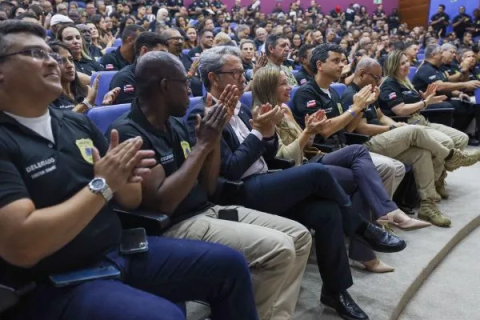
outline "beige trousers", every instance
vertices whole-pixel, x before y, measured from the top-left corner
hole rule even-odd
[[[468,139],[469,141],[468,135],[458,130],[441,124],[433,123],[429,123],[425,128],[429,134],[436,140],[449,149],[453,149],[453,148],[462,150],[466,148],[468,144]]]
[[[385,156],[377,153],[370,152],[370,155],[378,173],[391,200],[397,188],[403,179],[405,174],[405,167],[403,163],[399,161]]]
[[[430,130],[425,127],[416,125],[407,125],[378,135],[371,138],[365,145],[370,151],[394,158],[404,163],[412,165],[420,198],[423,200],[436,198],[435,182],[440,176],[444,169],[444,160],[448,155],[451,150],[432,137]]]
[[[163,235],[167,237],[198,240],[223,244],[244,254],[249,264],[251,270],[257,308],[260,319],[287,320],[292,318],[298,298],[303,275],[310,252],[312,239],[308,230],[297,222],[278,216],[261,212],[238,206],[215,206],[202,213],[175,225]],[[220,209],[238,209],[239,222],[218,219],[217,214]]]

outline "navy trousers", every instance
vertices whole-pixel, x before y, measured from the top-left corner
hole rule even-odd
[[[203,242],[155,237],[149,237],[149,252],[125,256],[120,256],[116,250],[107,254],[106,259],[117,265],[122,272],[122,280],[97,280],[70,287],[58,288],[46,283],[27,296],[13,309],[8,311],[5,319],[26,320],[54,320],[58,319],[71,320],[100,319],[105,320],[129,320],[133,319],[152,320],[186,320],[185,315],[175,303],[196,300],[208,302],[212,310],[211,319],[222,320],[229,319],[236,320],[258,320],[249,270],[246,261],[240,253],[221,245]]]
[[[374,165],[368,150],[364,145],[351,145],[329,154],[324,155],[319,161],[328,167],[330,172],[344,189],[351,197],[353,206],[342,208],[342,210],[351,210],[362,215],[365,220],[371,221],[371,211],[375,220],[384,215],[398,208],[395,203],[391,200],[386,192],[382,182]],[[350,238],[349,257],[357,261],[369,261],[375,259],[376,255],[370,248],[363,243]]]
[[[360,216],[349,210],[341,210],[341,208],[351,206],[350,198],[345,192],[329,171],[327,167],[321,164],[311,163],[278,172],[251,176],[244,179],[243,192],[238,199],[240,203],[246,207],[286,217],[301,223],[310,229],[315,230],[315,243],[317,262],[325,290],[332,292],[338,292],[348,289],[353,283],[344,242],[344,233],[351,236],[361,222]]]

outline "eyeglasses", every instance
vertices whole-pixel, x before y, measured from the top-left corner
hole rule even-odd
[[[166,39],[168,40],[166,41],[173,40],[174,42],[178,42],[183,41],[183,37],[171,37]]]
[[[241,69],[236,69],[238,70],[226,71],[220,71],[215,73],[220,74],[232,74],[234,79],[237,80],[238,80],[243,76],[245,71]]]
[[[170,80],[170,81],[182,83],[186,85],[186,87],[190,88],[191,80],[188,78],[181,79],[167,78],[162,78],[165,79]]]
[[[375,75],[370,73],[364,72],[365,74],[369,75],[374,78],[377,83],[380,82],[381,78],[381,76]]]
[[[0,59],[3,59],[12,56],[18,55],[29,56],[35,59],[39,59],[42,60],[47,61],[51,58],[53,58],[57,63],[62,64],[63,62],[63,57],[61,56],[57,53],[51,52],[47,52],[43,50],[39,49],[27,49],[29,50],[24,50],[11,53],[0,56]]]

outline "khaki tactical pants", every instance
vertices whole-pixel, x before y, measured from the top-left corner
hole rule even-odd
[[[168,237],[197,240],[223,244],[244,254],[249,264],[251,270],[257,308],[260,319],[287,320],[292,318],[298,298],[303,275],[310,252],[312,238],[308,230],[300,224],[292,220],[275,215],[265,213],[239,206],[215,206],[202,213],[175,225],[163,235]],[[220,209],[237,209],[239,222],[221,220],[216,217]]]

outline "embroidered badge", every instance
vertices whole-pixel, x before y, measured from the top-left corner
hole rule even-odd
[[[393,92],[389,94],[388,97],[391,101],[392,100],[396,98],[397,98],[397,96],[395,92]]]
[[[312,108],[316,106],[316,102],[315,100],[311,100],[307,102],[307,108]]]
[[[186,157],[187,159],[190,153],[191,153],[191,149],[190,144],[186,141],[181,141],[180,143],[186,160]]]
[[[80,140],[76,140],[76,144],[81,154],[85,161],[91,164],[93,164],[93,151],[94,145],[92,140],[90,139],[78,139]]]

